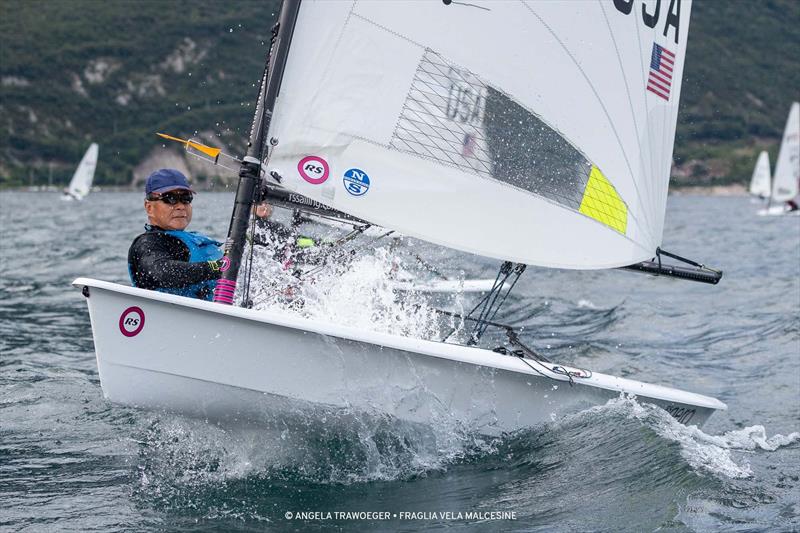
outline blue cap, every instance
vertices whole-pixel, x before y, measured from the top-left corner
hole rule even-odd
[[[174,190],[186,190],[193,191],[186,176],[176,169],[159,169],[151,174],[147,179],[145,189],[146,196],[152,193],[162,193]]]

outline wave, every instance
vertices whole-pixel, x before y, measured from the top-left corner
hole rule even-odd
[[[696,470],[730,478],[749,478],[753,473],[747,460],[737,463],[732,452],[741,451],[763,451],[772,452],[800,441],[800,432],[793,432],[788,435],[777,434],[767,438],[765,426],[756,425],[737,430],[730,431],[718,436],[706,434],[695,425],[686,426],[678,422],[664,410],[651,404],[642,404],[632,398],[621,397],[611,400],[603,406],[592,408],[578,415],[582,417],[590,416],[594,413],[606,411],[615,412],[640,421],[663,438],[680,445],[682,458]]]
[[[485,437],[456,422],[441,420],[434,425],[413,424],[382,416],[348,412],[330,413],[321,411],[311,416],[285,417],[268,429],[227,429],[172,415],[155,415],[139,437],[139,488],[159,496],[238,480],[255,479],[328,485],[349,485],[369,482],[406,481],[468,465],[478,465],[482,469],[508,470],[518,476],[527,469],[538,473],[553,468],[569,469],[570,457],[576,466],[589,462],[603,464],[603,471],[636,477],[656,469],[683,478],[687,468],[696,475],[711,475],[719,479],[740,479],[752,476],[751,465],[736,452],[772,452],[800,441],[800,433],[767,436],[764,426],[756,425],[718,435],[708,435],[695,426],[683,426],[661,408],[622,396],[599,406],[557,419],[546,425],[499,437]]]

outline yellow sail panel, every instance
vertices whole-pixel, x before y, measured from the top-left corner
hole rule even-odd
[[[607,179],[597,167],[593,165],[590,172],[589,179],[586,186],[579,210],[583,214],[608,226],[622,234],[626,234],[627,224],[627,206]]]

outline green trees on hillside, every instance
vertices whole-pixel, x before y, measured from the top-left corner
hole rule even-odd
[[[191,136],[197,131],[212,131],[237,151],[243,150],[252,114],[252,107],[279,1],[248,1],[176,0],[171,1],[93,0],[0,0],[0,182],[0,186],[27,184],[31,172],[41,180],[52,170],[55,182],[66,182],[90,141],[102,144],[96,182],[103,184],[129,183],[132,169],[159,143],[155,131]],[[800,99],[800,4],[797,0],[694,0],[674,160],[685,183],[715,183],[748,180],[759,149],[769,148],[773,162],[790,102]]]
[[[101,184],[122,184],[130,182],[131,169],[159,144],[154,132],[163,130],[190,136],[196,129],[209,130],[240,145],[249,128],[257,82],[262,73],[271,26],[279,2],[243,2],[185,1],[155,2],[71,0],[62,2],[2,0],[4,16],[0,18],[0,177],[6,185],[28,183],[30,168],[43,177],[53,161],[55,182],[66,182],[89,143],[96,140],[102,146],[96,181]]]

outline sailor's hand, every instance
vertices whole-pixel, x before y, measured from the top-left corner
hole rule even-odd
[[[268,218],[271,216],[273,208],[269,203],[264,202],[254,206],[254,211],[256,216],[260,218]]]
[[[228,257],[224,256],[218,260],[211,260],[207,261],[208,264],[214,272],[220,275],[224,272],[228,270],[230,266],[230,261]]]

